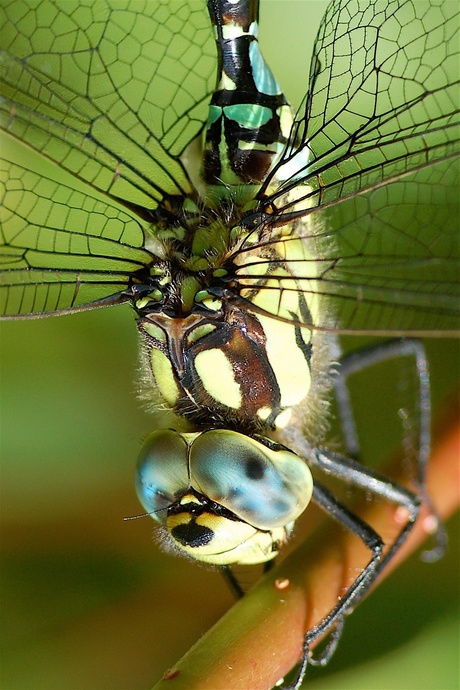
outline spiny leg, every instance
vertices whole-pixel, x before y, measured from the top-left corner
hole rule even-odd
[[[447,535],[442,522],[438,517],[437,512],[426,489],[426,475],[431,449],[431,413],[429,369],[425,349],[422,342],[416,339],[389,340],[343,356],[335,383],[335,392],[347,453],[357,460],[360,455],[360,449],[349,391],[346,378],[376,364],[396,358],[407,357],[414,357],[418,386],[419,434],[415,482],[417,490],[436,522],[435,538],[436,546],[422,553],[422,559],[427,562],[435,561],[442,557],[447,543]]]
[[[372,551],[372,557],[361,573],[341,598],[339,602],[322,621],[307,632],[304,639],[302,660],[294,683],[284,690],[296,690],[300,687],[308,665],[326,665],[335,651],[343,628],[344,618],[366,594],[382,570],[407,538],[417,518],[420,508],[420,501],[417,495],[395,482],[390,480],[379,474],[362,466],[357,462],[326,450],[317,449],[310,459],[311,464],[315,464],[326,473],[345,480],[348,484],[364,489],[406,508],[408,512],[407,521],[385,555],[382,558],[383,541],[373,528],[355,514],[338,500],[328,489],[316,481],[312,499],[336,521],[358,537]],[[316,660],[311,654],[311,644],[326,633],[330,633],[331,637],[325,649]]]
[[[347,382],[348,376],[374,365],[398,357],[414,357],[418,384],[419,431],[416,482],[416,494],[382,475],[361,465],[358,461],[323,449],[311,451],[305,443],[305,455],[311,464],[351,485],[370,491],[408,509],[408,520],[382,559],[374,555],[362,573],[338,604],[323,621],[308,632],[305,638],[303,658],[293,688],[298,688],[309,664],[324,665],[328,662],[335,650],[342,631],[344,618],[362,599],[378,576],[405,541],[415,522],[422,502],[427,503],[432,513],[436,516],[426,489],[426,471],[430,453],[431,423],[430,391],[428,365],[424,347],[420,341],[411,339],[383,343],[343,357],[335,386],[336,397],[347,451],[355,458],[359,457],[360,449]],[[350,529],[349,512],[342,512],[340,503],[328,492],[328,500],[324,501],[325,495],[321,488],[313,497],[330,515]],[[443,524],[437,520],[436,547],[423,555],[425,561],[437,560],[444,551],[447,539]],[[331,632],[328,645],[318,659],[313,659],[310,650],[311,643],[327,632]],[[372,542],[363,542],[372,549]],[[351,528],[361,538],[359,532]]]

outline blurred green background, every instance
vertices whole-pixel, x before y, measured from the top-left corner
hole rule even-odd
[[[130,308],[122,307],[69,317],[1,325],[2,612],[2,690],[147,690],[233,602],[219,574],[163,553],[152,539],[155,524],[148,519],[123,522],[123,517],[141,512],[133,488],[134,464],[143,438],[156,424],[136,400],[137,336]],[[338,651],[327,670],[311,669],[306,686],[314,689],[449,690],[459,687],[458,666],[459,633],[458,622],[458,519],[450,523],[451,543],[447,558],[431,567],[413,557],[372,594],[350,619]],[[305,90],[310,42],[327,2],[266,0],[262,4],[262,33],[265,54],[271,53],[271,65],[293,101]],[[450,341],[428,342],[432,374],[435,417],[442,418],[458,384],[458,345]],[[365,419],[372,394],[369,376],[357,385],[360,418]],[[368,446],[382,452],[379,434],[370,434]],[[380,411],[390,417],[394,412],[390,397]]]

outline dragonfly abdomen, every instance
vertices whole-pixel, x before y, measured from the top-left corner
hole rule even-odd
[[[215,34],[219,63],[217,88],[212,96],[205,133],[202,173],[207,195],[215,202],[228,196],[237,197],[240,202],[254,197],[258,188],[279,159],[286,142],[292,121],[291,111],[278,83],[261,55],[258,44],[258,3],[251,0],[242,0],[238,2],[208,3]]]

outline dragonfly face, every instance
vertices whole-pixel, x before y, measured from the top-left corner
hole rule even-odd
[[[372,3],[362,9],[355,0],[336,0],[327,10],[313,52],[308,94],[293,116],[276,80],[264,63],[257,45],[257,2],[209,2],[210,19],[199,3],[156,2],[142,15],[134,2],[122,9],[115,0],[99,5],[44,0],[32,13],[42,30],[31,33],[27,14],[5,7],[5,50],[2,57],[2,126],[14,149],[3,165],[1,310],[5,318],[34,318],[130,302],[136,312],[146,389],[157,388],[163,404],[191,423],[190,433],[159,430],[146,439],[139,461],[136,487],[145,509],[164,525],[178,549],[201,560],[217,564],[266,562],[276,554],[315,492],[302,441],[310,424],[303,408],[321,404],[326,392],[336,334],[453,334],[458,328],[458,262],[452,190],[458,168],[458,109],[455,102],[455,3],[419,2]],[[78,192],[17,162],[15,145],[30,147],[87,186]]]
[[[144,444],[139,461],[137,480],[138,495],[145,508],[166,527],[174,545],[188,555],[208,563],[224,565],[234,562],[249,564],[264,562],[273,558],[286,540],[296,519],[309,503],[312,493],[312,476],[306,464],[292,452],[263,438],[255,439],[223,428],[190,434],[180,434],[172,430],[155,431]]]

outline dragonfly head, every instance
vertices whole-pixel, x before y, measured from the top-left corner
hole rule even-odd
[[[213,429],[202,432],[182,433],[172,430],[157,430],[147,438],[140,453],[136,481],[138,496],[145,509],[166,528],[168,544],[184,555],[215,565],[248,564],[263,563],[275,557],[280,547],[287,539],[298,516],[304,511],[312,496],[313,482],[309,468],[301,458],[281,446],[261,437],[250,437],[230,430]]]

